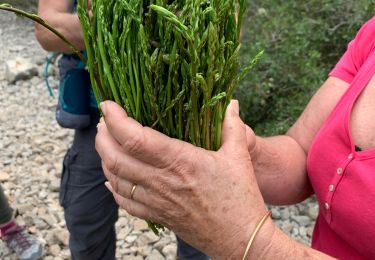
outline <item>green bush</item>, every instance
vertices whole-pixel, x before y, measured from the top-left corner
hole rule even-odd
[[[236,98],[240,100],[242,116],[247,123],[253,127],[258,134],[266,135],[282,133],[286,131],[299,115],[315,91],[327,77],[328,72],[344,52],[348,43],[353,37],[362,24],[372,16],[375,0],[360,0],[356,1],[338,0],[283,1],[278,0],[248,0],[248,14],[244,33],[242,55],[244,63],[248,62],[258,51],[264,49],[265,53],[261,61],[252,72],[237,89]]]

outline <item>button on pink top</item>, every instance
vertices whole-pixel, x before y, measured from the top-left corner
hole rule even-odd
[[[375,16],[363,26],[354,40],[350,43],[346,52],[329,75],[345,80],[351,85],[338,103],[318,133],[312,144],[308,155],[307,170],[319,202],[320,211],[313,234],[312,247],[340,259],[354,260],[359,259],[375,259],[375,149],[356,152],[349,126],[351,112],[355,102],[375,72]]]

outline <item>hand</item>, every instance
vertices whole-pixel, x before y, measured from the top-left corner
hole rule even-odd
[[[245,126],[238,114],[238,103],[234,102],[228,107],[223,125],[222,138],[222,146],[218,152],[209,151],[199,148],[185,142],[170,138],[156,131],[141,125],[126,115],[125,111],[113,102],[105,102],[101,107],[106,119],[98,125],[98,134],[96,140],[96,147],[103,161],[104,172],[110,183],[109,188],[113,193],[117,203],[132,215],[159,223],[172,230],[183,239],[194,246],[209,254],[212,258],[231,259],[241,258],[247,242],[256,225],[266,211],[265,206],[254,176],[251,160],[246,143],[246,133]],[[137,184],[133,199],[129,199],[133,184]]]

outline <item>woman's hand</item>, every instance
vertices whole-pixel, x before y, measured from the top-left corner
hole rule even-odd
[[[265,205],[256,182],[246,140],[246,128],[239,116],[238,102],[233,101],[227,110],[223,124],[222,139],[222,145],[219,151],[215,152],[205,150],[175,139],[170,138],[147,127],[143,127],[137,122],[126,115],[125,111],[113,102],[104,102],[101,107],[106,119],[98,125],[98,134],[96,140],[96,147],[103,161],[103,168],[117,203],[132,215],[159,223],[172,230],[184,240],[215,258],[226,259],[236,259],[241,258],[248,240],[256,225],[266,211]],[[134,184],[137,185],[132,198],[130,196]]]

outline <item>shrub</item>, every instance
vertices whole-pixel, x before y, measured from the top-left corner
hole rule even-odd
[[[256,129],[256,133],[265,135],[282,133],[286,131],[299,115],[315,91],[327,77],[329,70],[333,67],[345,50],[348,42],[354,37],[356,32],[364,22],[370,18],[374,9],[374,0],[367,1],[363,0],[354,1],[338,0],[285,1],[277,0],[248,0],[248,15],[244,25],[245,30],[243,41],[242,56],[245,63],[252,58],[259,50],[264,49],[265,53],[261,61],[236,91],[236,97],[240,100],[242,116],[247,123]]]

